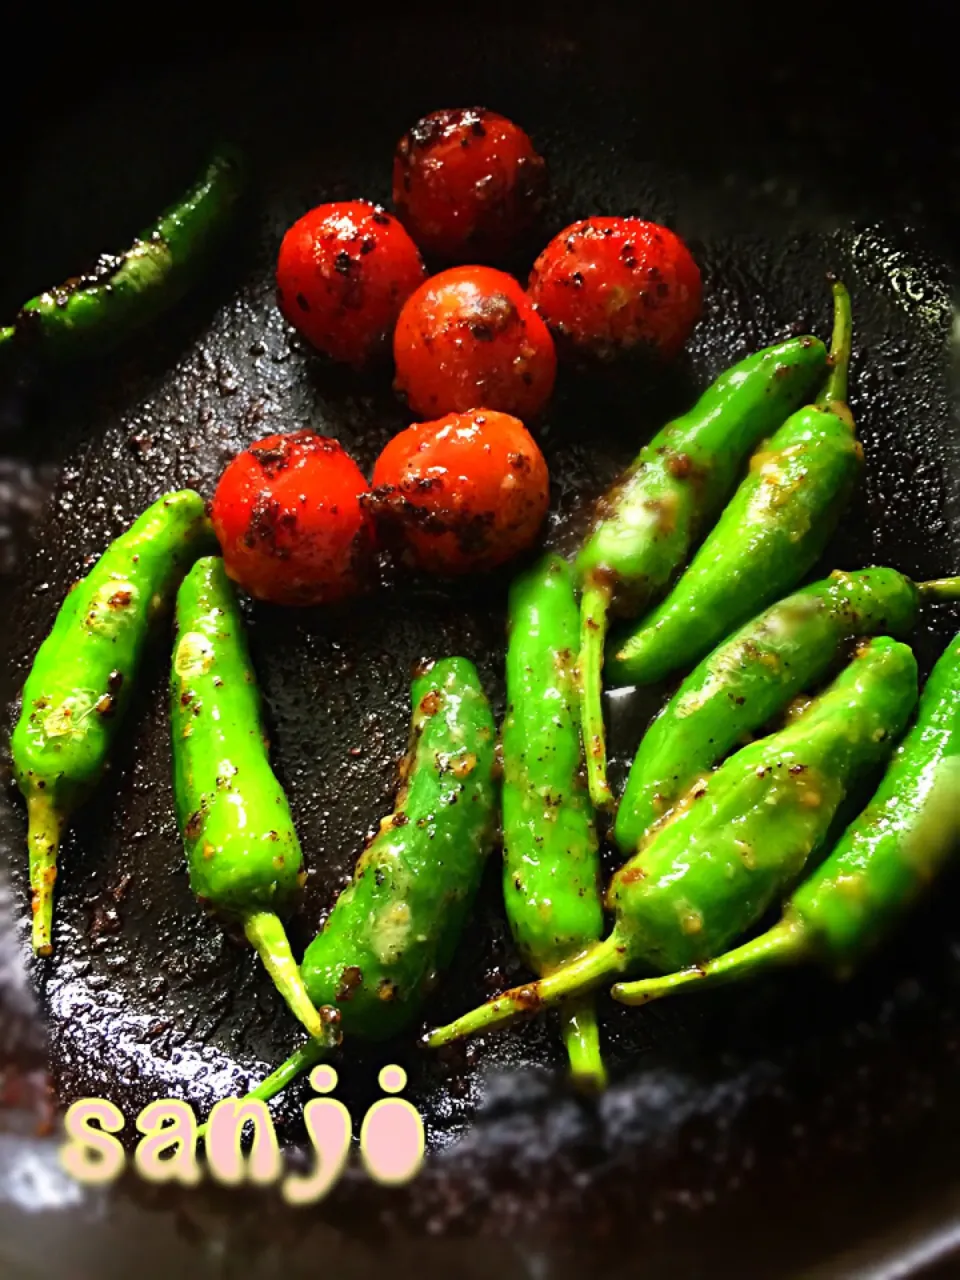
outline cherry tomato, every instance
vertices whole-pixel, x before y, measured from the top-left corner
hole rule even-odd
[[[228,575],[254,597],[280,604],[301,605],[333,602],[364,588],[373,545],[372,520],[358,499],[368,488],[362,472],[337,441],[304,430],[268,436],[235,457],[222,473],[212,502],[211,517]]]
[[[385,349],[402,305],[426,275],[417,247],[397,219],[379,207],[362,200],[321,205],[304,215],[288,230],[281,245],[276,272],[278,305],[285,318],[315,347],[336,360],[359,368]]]
[[[416,414],[427,417],[484,406],[530,419],[542,410],[551,395],[556,373],[556,356],[551,335],[519,283],[506,273],[483,266],[455,267],[430,278],[413,293],[402,309],[394,334],[395,386]]]
[[[505,562],[534,542],[545,517],[549,500],[549,478],[546,462],[537,444],[518,418],[483,408],[466,414],[450,414],[437,421],[415,424],[391,439],[374,466],[372,493],[363,502],[371,508],[388,542],[398,546],[406,562],[429,572],[450,575],[490,569]]]
[[[630,217],[596,217],[570,225],[549,243],[534,264],[528,288],[538,310],[556,335],[574,347],[607,358],[621,349],[645,344],[670,359],[684,346],[699,316],[702,296],[699,270],[687,247],[675,234],[663,226]]]
[[[484,108],[440,110],[424,117],[400,140],[395,155],[393,171],[393,200],[399,216],[424,251],[448,259],[468,257],[476,260],[501,255],[533,222],[539,212],[546,183],[546,166],[526,133],[508,119]]]

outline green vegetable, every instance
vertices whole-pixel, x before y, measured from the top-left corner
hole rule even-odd
[[[906,914],[960,846],[960,635],[956,636],[935,666],[921,697],[916,724],[898,748],[873,799],[847,829],[829,857],[794,893],[778,926],[706,965],[639,982],[614,986],[613,995],[627,1004],[642,1004],[694,983],[738,980],[768,968],[811,960],[831,968],[838,976],[846,976],[869,950],[876,946]]]
[[[823,678],[835,663],[844,643],[855,637],[883,633],[903,637],[916,625],[919,596],[960,597],[960,578],[916,586],[895,569],[873,568],[849,573],[839,571],[783,599],[753,619],[700,662],[648,728],[635,757],[618,811],[614,832],[616,843],[626,857],[634,852],[648,827],[661,818],[701,774],[706,774],[732,749],[786,708],[791,699]]]
[[[440,660],[415,677],[412,688],[413,718],[409,751],[402,770],[403,782],[393,813],[381,822],[379,833],[360,858],[351,883],[340,896],[321,933],[312,942],[301,965],[303,978],[313,1002],[338,1008],[344,1034],[377,1041],[403,1030],[418,1016],[423,1001],[452,957],[496,835],[497,790],[494,778],[495,726],[474,665],[460,657]],[[267,1100],[324,1056],[324,1048],[313,1041],[298,1051],[248,1095]]]
[[[136,330],[155,320],[182,298],[208,262],[229,227],[246,184],[245,168],[236,154],[225,151],[214,156],[195,185],[136,238],[130,248],[118,256],[104,255],[92,273],[70,279],[27,302],[16,317],[13,330],[3,330],[0,339],[11,335],[14,344],[38,345],[44,355],[65,359],[109,351]]]
[[[309,999],[277,911],[287,905],[301,886],[304,876],[300,847],[284,792],[271,769],[261,715],[261,706],[236,597],[219,556],[200,559],[183,581],[177,597],[177,638],[172,660],[170,690],[175,806],[188,861],[191,887],[200,901],[221,913],[239,920],[289,1007],[314,1038],[332,1042],[332,1020],[318,1012]]]
[[[344,1031],[382,1039],[409,1025],[438,974],[449,965],[496,833],[496,788],[494,784],[495,725],[474,666],[463,658],[446,658],[415,678],[412,688],[413,718],[408,772],[392,815],[382,822],[380,832],[358,862],[353,881],[341,895],[322,932],[308,947],[301,969],[313,999],[340,1007]]]
[[[862,465],[862,449],[854,434],[852,417],[845,402],[851,331],[849,295],[840,282],[833,284],[836,313],[829,380],[818,402],[793,414],[752,458],[749,473],[669,596],[619,645],[607,668],[610,680],[621,684],[654,682],[673,671],[696,662],[731,631],[799,582],[818,560],[838,523]]]
[[[569,565],[558,556],[549,555],[512,583],[508,612],[509,639],[506,660],[507,714],[502,728],[503,780],[504,902],[512,933],[528,965],[543,976],[602,937],[604,928],[598,848],[593,811],[585,785],[577,703],[576,663],[578,612]],[[603,1087],[605,1079],[593,1001],[576,1002],[563,1014],[563,1031],[574,1079],[590,1087]]]
[[[131,690],[137,680],[147,637],[156,619],[171,605],[176,588],[187,567],[213,539],[201,497],[191,490],[166,495],[146,510],[129,530],[116,539],[88,574],[71,589],[35,659],[23,691],[21,713],[12,735],[11,749],[17,783],[26,800],[29,820],[28,841],[33,908],[33,948],[39,955],[51,954],[54,887],[59,846],[65,825],[101,780]]]
[[[601,682],[608,613],[631,617],[662,592],[685,562],[701,531],[717,513],[734,488],[742,463],[758,442],[778,427],[825,377],[827,350],[817,338],[804,337],[781,343],[747,357],[718,377],[689,412],[658,431],[598,507],[597,522],[575,561],[575,573],[581,591],[581,703],[590,795],[597,807],[610,807],[613,799],[607,782]]]
[[[654,828],[636,855],[613,877],[606,902],[617,914],[612,935],[538,982],[508,992],[429,1035],[432,1047],[511,1021],[522,1014],[591,989],[608,977],[647,967],[662,972],[708,961],[751,927],[798,876],[827,838],[840,804],[891,751],[916,702],[916,664],[909,647],[882,636],[865,644],[832,685],[786,728],[737,752],[689,795],[662,826]]]

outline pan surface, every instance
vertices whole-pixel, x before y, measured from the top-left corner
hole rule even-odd
[[[670,28],[618,14],[615,33],[565,24],[501,26],[489,40],[407,24],[178,62],[111,85],[50,125],[26,175],[9,304],[133,232],[190,174],[205,140],[231,136],[252,154],[258,204],[227,262],[188,307],[118,360],[44,386],[9,452],[60,468],[11,598],[0,694],[8,711],[67,587],[145,505],[166,490],[191,484],[208,497],[226,460],[261,435],[308,426],[339,439],[365,469],[406,419],[384,373],[361,382],[323,365],[292,336],[274,306],[272,270],[282,231],[315,202],[361,195],[387,201],[392,144],[406,125],[436,106],[482,102],[522,122],[549,160],[553,190],[541,238],[590,213],[636,213],[669,224],[688,240],[705,274],[705,314],[681,366],[668,375],[628,368],[593,378],[564,375],[540,432],[554,487],[548,543],[569,548],[590,503],[653,430],[737,357],[795,331],[829,332],[828,269],[849,283],[856,317],[851,402],[867,458],[866,478],[824,565],[890,564],[920,579],[960,570],[960,436],[953,413],[950,345],[952,248],[892,130],[871,140],[820,118],[828,77],[813,64],[767,69],[757,99],[798,103],[763,120],[729,84],[717,49],[684,70],[697,102],[671,97]],[[547,1274],[584,1249],[619,1272],[641,1251],[652,1275],[696,1275],[738,1256],[738,1276],[781,1274],[820,1257],[941,1182],[958,1132],[960,933],[951,907],[955,878],[869,969],[841,988],[807,973],[637,1012],[602,1004],[613,1086],[598,1102],[581,1102],[565,1089],[554,1026],[534,1022],[433,1059],[407,1038],[342,1058],[338,1094],[358,1122],[378,1096],[378,1068],[398,1061],[410,1074],[406,1095],[424,1116],[430,1160],[409,1188],[387,1193],[352,1169],[334,1194],[295,1228],[276,1197],[127,1187],[115,1194],[222,1227],[242,1251],[332,1229],[371,1243],[463,1232],[508,1239],[516,1274]],[[192,902],[172,813],[163,640],[152,660],[113,772],[62,851],[53,960],[29,965],[47,1028],[55,1097],[107,1096],[130,1117],[155,1097],[185,1097],[203,1114],[218,1097],[243,1090],[299,1043],[296,1030],[256,960]],[[418,659],[460,652],[475,660],[501,712],[505,574],[454,588],[396,579],[368,603],[343,614],[247,607],[253,656],[270,714],[275,763],[288,792],[311,873],[293,936],[301,947],[315,931],[391,797],[406,733],[409,672]],[[494,867],[453,968],[427,1009],[427,1022],[445,1020],[524,974],[505,934]],[[16,940],[27,950],[22,810],[10,789],[2,804],[0,840],[10,852]],[[610,703],[614,760],[622,768],[656,700]],[[927,610],[915,642],[924,673],[960,621],[956,609]],[[300,1142],[304,1083],[275,1105],[280,1137]],[[836,1220],[814,1232],[791,1218],[790,1204]],[[59,193],[75,193],[69,219]]]

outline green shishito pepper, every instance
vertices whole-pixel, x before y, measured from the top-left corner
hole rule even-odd
[[[597,986],[602,980],[644,968],[664,972],[707,962],[747,931],[800,876],[807,861],[827,838],[841,802],[890,753],[917,700],[917,666],[909,648],[884,636],[865,643],[833,683],[783,730],[740,750],[694,790],[662,826],[653,830],[637,854],[613,877],[606,902],[617,915],[612,935],[538,982],[509,991],[429,1035],[428,1044],[436,1047],[463,1036],[488,1029]]]
[[[21,713],[12,735],[11,748],[17,783],[27,802],[30,879],[33,897],[33,947],[37,954],[48,955],[52,949],[53,896],[59,846],[65,825],[100,781],[132,688],[136,682],[148,635],[156,618],[171,605],[179,581],[191,562],[214,541],[201,497],[191,489],[166,495],[146,510],[128,531],[116,539],[88,574],[71,589],[35,659],[23,690]]]
[[[310,1001],[277,911],[288,904],[303,883],[302,855],[286,797],[270,765],[261,714],[261,706],[236,597],[219,556],[199,559],[184,579],[176,598],[177,637],[172,659],[170,691],[175,807],[188,861],[191,888],[201,902],[227,917],[238,919],[293,1013],[313,1036],[325,1042],[335,1037],[335,1020],[320,1013]]]
[[[134,331],[155,320],[183,297],[202,271],[231,224],[246,183],[245,166],[237,153],[226,149],[212,157],[197,182],[151,226],[145,229],[127,250],[117,256],[104,255],[91,273],[70,279],[25,303],[11,327],[0,330],[0,346],[36,346],[42,355],[65,359],[110,351]]]
[[[695,983],[711,984],[746,978],[769,968],[809,961],[820,963],[844,978],[902,919],[960,846],[960,635],[956,636],[936,664],[924,688],[915,725],[898,748],[873,799],[847,829],[827,859],[794,893],[779,924],[760,936],[705,965],[635,983],[615,985],[612,995],[627,1004],[643,1004]]]
[[[664,816],[700,775],[708,773],[730,750],[785,709],[794,697],[827,676],[847,640],[882,633],[902,638],[916,626],[919,598],[960,598],[960,578],[916,585],[892,568],[871,568],[848,573],[839,571],[779,601],[720,644],[693,670],[648,728],[637,751],[617,813],[613,837],[624,856],[633,854],[647,829]]]
[[[413,715],[409,750],[401,771],[403,780],[393,813],[382,820],[379,832],[358,861],[352,881],[340,895],[326,923],[305,954],[301,971],[312,1001],[338,1009],[343,1034],[375,1042],[401,1032],[418,1016],[424,999],[450,963],[496,836],[498,791],[495,780],[495,724],[473,663],[455,656],[437,662],[416,675],[412,687]],[[248,1096],[268,1100],[325,1055],[324,1047],[314,1040],[295,1053]]]
[[[502,728],[503,778],[503,890],[507,918],[521,953],[533,971],[543,976],[602,937],[604,929],[598,846],[593,809],[585,786],[577,700],[576,660],[579,618],[570,567],[560,556],[548,555],[513,582],[509,595],[506,670],[507,713]],[[605,1079],[593,1002],[585,999],[563,1011],[563,1032],[574,1080],[589,1087],[603,1087]]]
[[[823,379],[827,368],[827,350],[818,339],[808,336],[787,341],[754,353],[726,371],[706,390],[693,408],[657,433],[598,506],[597,523],[575,560],[576,579],[581,590],[581,708],[590,796],[597,807],[610,807],[613,799],[607,782],[601,682],[608,613],[631,618],[664,590],[685,562],[698,536],[733,491],[742,463],[761,440],[779,427]]]
[[[850,298],[843,284],[834,282],[835,323],[831,352],[832,370],[818,402],[793,414],[751,459],[750,472],[666,600],[618,644],[606,668],[611,681],[620,684],[649,683],[698,660],[733,629],[802,580],[821,555],[835,529],[862,466],[862,453],[845,400],[851,337]]]

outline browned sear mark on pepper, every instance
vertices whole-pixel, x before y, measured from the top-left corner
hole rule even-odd
[[[363,980],[362,970],[356,965],[343,967],[336,993],[337,1002],[346,1002],[350,1000],[355,989],[360,986]]]

